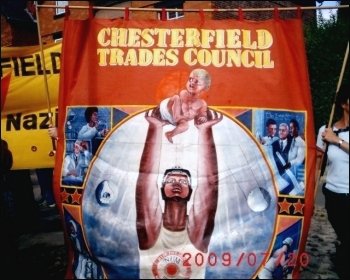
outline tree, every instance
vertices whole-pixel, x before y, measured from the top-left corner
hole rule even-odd
[[[305,26],[306,51],[308,60],[310,81],[314,112],[315,125],[316,133],[321,125],[328,124],[332,105],[334,101],[338,81],[342,66],[346,48],[348,42],[349,26],[349,17],[339,16],[338,20],[334,15],[330,20],[318,19],[318,25],[310,24]],[[342,82],[349,79],[349,67],[347,65]]]

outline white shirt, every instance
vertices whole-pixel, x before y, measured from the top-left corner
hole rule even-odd
[[[78,139],[83,140],[90,140],[97,136],[100,136],[100,134],[97,129],[96,127],[92,127],[88,124],[85,124],[80,130],[78,134]]]
[[[279,142],[280,147],[282,147],[281,151],[282,151],[286,148],[287,142],[287,138],[283,139],[280,139]]]
[[[77,173],[78,175],[78,171],[77,166],[78,168],[79,155],[74,155],[76,154],[72,153],[68,155],[67,154],[64,160],[63,169],[62,175],[65,176],[69,175],[67,174],[75,170]],[[75,161],[75,157],[77,158]]]
[[[162,226],[159,236],[154,246],[147,250],[140,250],[140,279],[152,279],[156,278],[161,279],[205,279],[205,271],[207,256],[207,254],[196,249],[190,240],[186,228],[185,230],[176,232],[165,229],[163,225]],[[196,258],[204,261],[201,265],[197,265],[195,262]],[[189,266],[183,264],[186,259],[188,262]],[[203,259],[199,256],[203,256]]]
[[[75,170],[77,174],[77,176],[81,176],[85,174],[81,174],[83,170],[83,168],[88,166],[90,162],[92,155],[88,151],[84,151],[84,153],[75,154],[74,152],[70,154],[66,155],[65,159],[64,160],[62,176],[67,176],[68,174],[69,173]]]
[[[288,159],[291,165],[303,164],[305,157],[305,141],[299,136],[296,137],[293,137],[293,138],[289,152]]]
[[[263,137],[262,138],[262,143],[265,143],[262,145],[270,146],[268,145],[272,145],[273,142],[279,139],[277,136],[265,136]]]
[[[333,192],[338,193],[349,193],[349,154],[344,151],[336,145],[329,144],[328,148],[327,157],[328,158],[327,165],[327,170],[326,183],[325,187]],[[322,139],[321,133],[325,130],[325,125],[319,129],[316,146],[322,150],[325,151],[326,144]],[[345,141],[349,143],[349,131],[344,132],[340,132],[338,136]],[[337,128],[333,127],[333,130],[337,130]]]

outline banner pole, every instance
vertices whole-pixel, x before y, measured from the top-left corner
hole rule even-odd
[[[280,11],[291,11],[300,9],[303,10],[317,10],[334,9],[349,8],[349,5],[341,5],[337,6],[323,6],[315,7],[317,6],[287,7],[276,7]],[[202,9],[203,12],[237,12],[241,9],[237,8],[216,8],[218,9],[211,8],[206,9]],[[129,11],[134,11],[161,12],[163,8],[146,8],[128,7]],[[274,11],[275,7],[270,7],[268,8],[242,8],[241,10],[245,12],[253,12]],[[92,6],[92,9],[101,10],[120,10],[124,11],[126,7],[106,6]],[[170,8],[166,8],[167,11],[172,12],[182,11],[185,12],[197,12],[201,10],[197,8],[190,9]],[[53,5],[49,5],[43,4],[41,5],[37,5],[41,8],[60,8],[64,10],[65,6]],[[69,9],[89,9],[89,6],[68,5]]]
[[[46,62],[43,47],[42,38],[41,34],[40,23],[39,6],[36,0],[36,6],[35,4],[36,10],[38,37],[39,42],[41,57],[42,58],[43,74],[44,82],[46,99],[47,101],[47,106],[49,118],[50,125],[53,125],[53,113],[52,115],[50,96],[49,92],[47,75],[46,66]],[[51,138],[53,150],[49,152],[49,156],[53,156],[55,154],[56,150],[56,144],[55,139]]]
[[[347,47],[345,53],[341,70],[338,81],[335,95],[331,110],[331,111],[327,127],[331,127],[333,120],[337,96],[342,83],[343,78],[348,58],[349,52],[349,42],[348,40]],[[327,143],[325,151],[322,155],[320,161],[320,163],[318,170],[316,170],[317,174],[316,183],[314,194],[314,198],[316,198],[318,188],[320,180],[323,175],[324,167],[326,163],[326,159],[327,157],[326,155],[328,147],[328,143]]]
[[[328,124],[328,127],[330,127],[333,121],[334,114],[335,108],[336,98],[342,82],[345,70],[346,64],[348,59],[349,51],[349,42],[348,42],[344,58],[342,68],[341,67],[341,72],[339,78],[336,90],[336,92],[334,100],[332,107],[330,116]]]

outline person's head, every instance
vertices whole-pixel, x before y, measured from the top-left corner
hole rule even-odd
[[[82,145],[81,147],[82,141],[80,140],[76,140],[74,144],[74,152],[77,156],[82,150]]]
[[[335,105],[336,113],[339,116],[337,117],[342,117],[342,116],[344,112],[345,111],[349,112],[349,91],[350,91],[348,83],[344,83],[340,88],[337,94]]]
[[[206,70],[202,69],[195,69],[190,73],[189,78],[186,84],[186,88],[188,92],[193,93],[199,93],[203,91],[207,91],[209,88],[211,84],[211,78],[209,74]]]
[[[271,137],[275,136],[275,135],[277,131],[277,124],[275,120],[270,118],[266,121],[266,127],[267,135],[269,136],[273,136]]]
[[[189,171],[180,167],[176,166],[176,167],[170,169],[166,169],[165,173],[164,173],[161,191],[163,200],[168,201],[166,200],[185,201],[189,201],[192,193],[191,180],[191,175]]]
[[[88,124],[91,121],[96,122],[98,119],[98,108],[96,107],[87,107],[85,111],[85,119]]]
[[[1,139],[1,155],[0,153],[1,159],[1,170],[4,171],[8,171],[12,168],[13,162],[13,158],[12,153],[9,149],[8,144],[5,140]]]
[[[279,126],[279,138],[283,140],[287,138],[289,133],[289,128],[287,124],[285,123],[281,123]]]
[[[288,237],[286,238],[282,241],[282,245],[285,245],[287,250],[289,251],[289,249],[290,251],[293,243],[293,239],[290,237]]]
[[[299,124],[297,120],[295,119],[291,119],[290,122],[290,135],[294,137],[297,137],[299,133]]]

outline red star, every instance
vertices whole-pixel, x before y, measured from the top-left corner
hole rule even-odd
[[[65,190],[65,189],[60,193],[61,199],[61,200],[64,204],[64,202],[68,203],[68,199],[69,195]]]
[[[288,214],[290,214],[290,208],[292,204],[292,203],[287,202],[286,198],[284,198],[283,202],[280,202],[278,203],[280,207],[279,213],[286,212]]]
[[[72,203],[76,202],[76,203],[80,204],[80,202],[81,194],[79,194],[77,188],[74,193],[71,195],[72,199]]]
[[[293,203],[294,209],[295,209],[294,214],[298,213],[299,212],[300,214],[304,214],[303,213],[304,204],[302,203],[301,202],[299,198],[297,202],[298,203]]]

